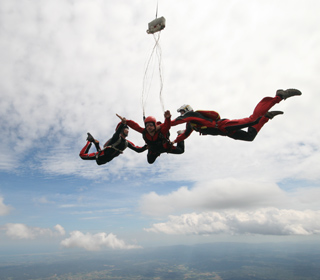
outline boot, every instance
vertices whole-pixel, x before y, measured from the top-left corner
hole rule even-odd
[[[87,133],[88,136],[86,140],[90,142],[94,142],[95,140],[91,134],[89,133]]]
[[[302,94],[299,90],[295,89],[289,89],[285,90],[279,89],[278,91],[277,89],[276,96],[280,96],[281,98],[285,100],[286,99],[293,96],[297,96]]]
[[[280,111],[270,111],[266,113],[265,116],[266,117],[270,119],[274,119],[272,118],[275,117],[275,116],[280,114],[284,114],[284,112]]]

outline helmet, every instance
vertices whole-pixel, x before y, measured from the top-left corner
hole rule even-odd
[[[116,127],[115,131],[117,131],[119,127],[122,123],[123,122],[119,122]],[[122,131],[126,128],[130,128],[125,124],[122,129]]]
[[[185,104],[183,105],[177,109],[177,113],[178,112],[184,111],[185,113],[188,112],[193,111],[193,108],[189,105]]]
[[[152,123],[153,123],[155,127],[157,123],[157,122],[155,117],[151,116],[148,116],[148,117],[144,119],[144,123],[146,124],[151,122]]]

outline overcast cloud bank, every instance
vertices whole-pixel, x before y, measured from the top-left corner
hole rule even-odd
[[[89,251],[97,251],[103,248],[122,249],[132,249],[141,248],[140,246],[134,245],[128,245],[122,240],[117,238],[117,236],[112,233],[107,234],[103,232],[101,233],[93,234],[87,233],[85,234],[79,231],[74,231],[70,233],[70,237],[62,241],[61,240],[61,245],[68,248],[75,248],[73,247],[83,248]]]
[[[170,215],[168,222],[153,224],[151,228],[144,229],[151,232],[170,234],[193,235],[230,234],[230,235],[239,234],[280,235],[316,235],[320,234],[320,211],[314,211],[310,210],[300,211],[289,209],[263,208],[253,211],[244,211],[234,210],[215,212],[192,213],[175,216]]]
[[[61,225],[57,224],[54,228],[53,230],[48,228],[33,227],[20,223],[11,223],[4,225],[2,228],[5,232],[7,236],[13,239],[35,239],[39,237],[57,237],[65,235],[65,231],[63,227]]]
[[[155,192],[151,192],[142,196],[140,202],[140,209],[144,214],[156,217],[176,213],[181,213],[185,211],[221,210],[232,209],[237,209],[242,210],[273,206],[280,209],[290,207],[301,208],[318,209],[318,196],[320,192],[319,188],[297,188],[293,191],[287,191],[281,188],[275,183],[250,180],[237,180],[233,178],[226,178],[223,180],[217,180],[197,182],[193,187],[181,187],[166,194],[159,195]]]

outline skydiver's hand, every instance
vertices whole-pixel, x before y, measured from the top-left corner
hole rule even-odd
[[[167,118],[171,118],[171,114],[169,110],[167,110],[166,112],[165,110],[164,117]]]
[[[124,117],[119,116],[121,115],[116,114],[121,120],[122,124],[126,124],[126,118]]]

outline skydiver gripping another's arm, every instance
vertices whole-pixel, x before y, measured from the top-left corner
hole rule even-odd
[[[215,120],[220,119],[220,117],[218,113],[214,111],[210,111],[210,118],[205,117],[205,116],[198,112],[194,112],[192,107],[189,105],[182,105],[181,107],[177,109],[177,112],[181,115],[175,119],[171,121],[171,126],[175,126],[181,124],[186,123],[186,127],[185,130],[180,130],[179,129],[177,138],[172,142],[174,143],[178,143],[184,140],[190,136],[193,131],[193,130],[197,130],[196,125],[196,124],[200,124],[203,126],[208,125],[206,126],[211,126],[214,119]]]
[[[188,122],[187,121],[185,130],[180,130],[176,133],[178,133],[178,135],[174,141],[172,142],[173,144],[182,142],[183,141],[189,137],[193,131],[193,129],[190,123]]]
[[[128,145],[128,149],[129,148],[134,151],[138,153],[140,153],[146,150],[147,148],[148,150],[148,146],[146,145],[145,145],[141,147],[137,146],[133,143],[131,141],[127,140]],[[125,125],[127,125],[127,121],[126,118],[119,116],[121,115],[115,114],[121,119],[121,123]],[[139,125],[137,123],[135,127],[136,129],[134,130],[139,129]]]
[[[128,136],[129,129],[125,122],[125,118],[117,125],[116,130],[112,137],[104,145],[102,150],[99,145],[99,141],[95,139],[90,133],[88,133],[87,142],[80,152],[79,156],[84,160],[96,160],[97,164],[100,165],[104,164],[110,161],[116,157],[123,153],[124,150],[128,147],[133,150],[139,153],[145,151],[147,148],[147,146],[141,147],[136,146],[125,138]],[[97,152],[93,153],[89,153],[90,148],[93,142],[96,147]]]
[[[164,114],[165,119],[165,123],[159,123],[154,117],[150,116],[144,119],[145,128],[143,128],[135,122],[131,120],[126,120],[127,125],[138,132],[142,134],[143,138],[148,146],[148,150],[147,161],[151,164],[155,162],[156,158],[160,156],[161,153],[167,153],[180,154],[184,152],[184,143],[182,142],[177,146],[173,146],[169,139],[169,132],[171,125],[171,115],[170,111],[166,111]]]
[[[299,96],[303,93],[296,89],[291,89],[283,90],[281,89],[276,91],[276,97],[264,97],[256,106],[252,114],[246,118],[230,120],[231,119],[220,119],[220,116],[214,111],[195,111],[194,113],[190,105],[182,105],[178,110],[182,115],[171,123],[172,126],[185,122],[190,123],[193,130],[197,131],[201,135],[211,135],[215,136],[217,135],[226,136],[236,140],[249,141],[253,141],[263,126],[271,119],[278,115],[284,113],[281,111],[269,111],[274,105],[281,102],[281,101],[293,96]],[[174,142],[178,143],[182,139],[186,139],[187,133],[179,135]],[[246,127],[248,131],[241,130]]]

